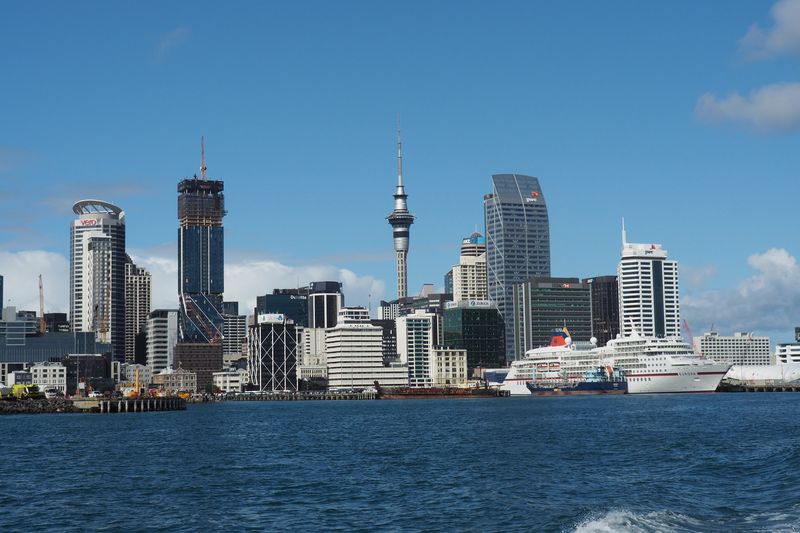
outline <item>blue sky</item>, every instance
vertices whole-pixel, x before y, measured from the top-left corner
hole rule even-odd
[[[393,206],[395,115],[402,116],[406,179],[410,210],[418,217],[411,234],[409,285],[412,291],[428,281],[441,286],[443,275],[457,259],[459,238],[483,226],[482,201],[491,173],[516,172],[539,176],[550,209],[553,275],[589,276],[614,273],[618,257],[620,217],[625,217],[631,241],[660,242],[681,264],[685,314],[697,331],[711,326],[781,331],[788,341],[789,325],[800,322],[800,289],[786,295],[800,275],[795,263],[800,127],[800,27],[798,0],[762,2],[424,2],[162,3],[22,3],[5,5],[0,20],[0,265],[12,287],[42,260],[55,270],[67,252],[71,203],[86,196],[120,203],[128,216],[128,245],[138,260],[165,277],[154,304],[174,300],[170,277],[175,253],[177,181],[198,171],[200,134],[206,136],[208,175],[225,180],[229,214],[225,221],[231,293],[245,301],[293,278],[346,272],[353,279],[351,304],[394,295],[391,231],[384,219]],[[49,307],[65,305],[65,277],[54,270]],[[14,294],[20,305],[37,301],[34,284]]]

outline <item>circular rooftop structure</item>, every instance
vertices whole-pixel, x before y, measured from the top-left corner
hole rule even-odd
[[[76,215],[109,214],[120,215],[122,212],[121,208],[109,202],[93,199],[87,199],[76,202],[73,206],[73,210]]]

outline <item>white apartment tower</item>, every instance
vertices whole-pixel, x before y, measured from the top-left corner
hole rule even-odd
[[[339,312],[336,326],[326,330],[325,341],[325,348],[328,383],[329,388],[372,387],[376,381],[382,386],[408,386],[408,371],[405,365],[397,365],[383,366],[383,328],[371,324],[368,310],[362,307],[344,307]]]
[[[146,328],[147,336],[147,365],[154,374],[166,368],[174,368],[174,350],[178,337],[178,310],[154,310],[148,316]]]
[[[130,363],[135,362],[135,337],[146,328],[148,316],[151,310],[151,275],[144,268],[138,267],[133,263],[129,261],[125,264],[125,362]]]
[[[73,332],[95,332],[97,341],[112,344],[112,358],[118,361],[124,359],[125,349],[125,266],[127,259],[125,252],[125,214],[120,208],[110,203],[98,200],[83,200],[74,204],[73,209],[78,218],[72,221],[70,235],[70,321]]]
[[[433,353],[436,335],[436,314],[428,313],[418,309],[414,313],[400,317],[396,320],[397,342],[397,352],[401,362],[408,365],[408,373],[409,387],[432,387],[434,383],[435,362]]]
[[[671,337],[680,337],[680,319],[678,273],[678,262],[667,259],[667,251],[659,244],[642,244],[628,243],[623,222],[621,259],[618,268],[619,302],[619,315],[621,336],[629,336],[635,331],[642,336]]]
[[[464,238],[462,242],[459,263],[452,268],[453,284],[453,302],[471,300],[488,300],[488,289],[485,239],[480,233],[476,232],[468,237]]]

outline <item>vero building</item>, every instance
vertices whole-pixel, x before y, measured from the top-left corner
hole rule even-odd
[[[100,200],[82,200],[74,204],[73,209],[78,218],[72,221],[70,236],[70,321],[73,332],[93,332],[98,343],[111,344],[112,360],[123,361],[125,356],[125,266],[127,259],[125,248],[125,213],[116,205]]]
[[[500,174],[492,176],[492,192],[484,196],[484,210],[486,233],[486,257],[489,300],[495,302],[506,325],[506,357],[509,362],[519,350],[515,350],[513,320],[513,297],[514,285],[535,277],[550,277],[550,242],[548,213],[544,196],[537,178],[518,174]]]

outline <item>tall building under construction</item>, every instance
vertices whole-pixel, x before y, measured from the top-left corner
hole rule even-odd
[[[222,308],[224,285],[224,238],[222,220],[225,214],[224,206],[223,181],[204,179],[204,164],[201,168],[203,177],[182,180],[178,186],[178,216],[179,220],[178,241],[178,260],[180,308],[180,340],[187,342],[214,342],[222,337]]]
[[[175,364],[198,374],[198,390],[211,383],[212,373],[222,369],[222,359],[224,270],[224,237],[222,220],[226,213],[224,204],[223,181],[206,179],[205,171],[204,148],[202,146],[201,176],[182,180],[178,186],[178,216],[179,220],[178,241],[179,339],[175,354]]]

